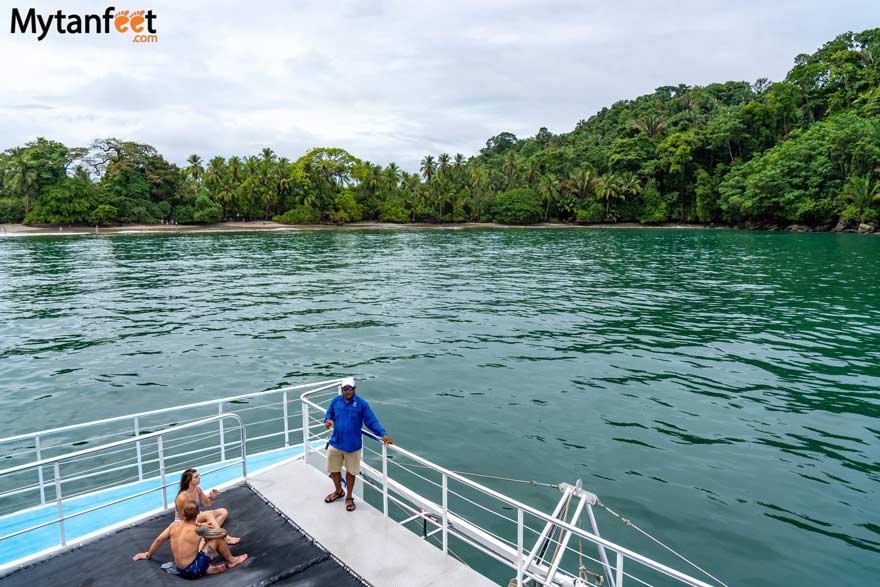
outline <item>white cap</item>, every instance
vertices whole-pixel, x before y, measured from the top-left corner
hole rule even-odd
[[[345,377],[347,378],[342,379],[340,386],[342,387],[347,386],[356,387],[355,381],[354,378],[350,377]]]

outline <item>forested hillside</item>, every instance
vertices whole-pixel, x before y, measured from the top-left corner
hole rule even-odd
[[[276,219],[291,223],[377,221],[390,222],[494,222],[524,224],[546,221],[576,223],[621,222],[659,223],[676,222],[825,227],[878,223],[880,212],[880,28],[842,34],[811,55],[799,54],[784,81],[732,81],[700,87],[666,86],[632,100],[622,100],[579,122],[571,132],[557,135],[542,127],[534,137],[521,139],[505,131],[491,138],[474,158],[444,153],[424,156],[417,174],[403,171],[395,164],[375,165],[338,148],[316,148],[292,161],[266,148],[259,154],[226,158],[191,155],[183,168],[171,163],[149,145],[112,138],[98,140],[85,147],[71,147],[43,138],[5,151],[0,158],[0,222],[40,224],[208,223],[231,219]]]

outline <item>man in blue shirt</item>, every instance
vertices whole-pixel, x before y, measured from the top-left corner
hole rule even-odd
[[[342,394],[335,397],[331,402],[325,415],[325,425],[327,429],[334,427],[327,451],[327,469],[334,483],[334,492],[325,497],[325,503],[331,503],[345,495],[346,511],[352,511],[356,509],[352,492],[360,467],[362,451],[361,429],[365,426],[386,444],[394,444],[380,424],[367,402],[355,394],[356,385],[353,378],[344,378],[341,385]],[[346,471],[346,489],[344,492],[341,485],[341,471],[344,464]]]

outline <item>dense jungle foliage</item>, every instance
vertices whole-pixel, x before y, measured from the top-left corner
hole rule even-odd
[[[256,156],[204,159],[192,154],[183,168],[168,161],[151,146],[113,138],[97,140],[88,147],[71,148],[43,137],[0,154],[0,222],[37,224],[212,223],[228,219],[274,219],[290,223],[375,221],[390,222],[497,222],[515,224],[544,222],[745,223],[754,226],[799,224],[814,227],[877,222],[880,211],[880,28],[840,35],[811,55],[799,54],[784,81],[728,82],[699,87],[665,86],[648,95],[619,102],[578,123],[572,132],[556,135],[542,127],[533,138],[520,139],[507,131],[489,139],[478,156],[425,155],[418,173],[403,172],[394,162],[385,167],[361,160],[340,148],[315,148],[292,162],[267,148]]]

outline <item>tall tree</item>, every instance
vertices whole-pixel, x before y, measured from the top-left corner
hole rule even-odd
[[[202,165],[202,160],[200,156],[196,154],[191,154],[187,159],[187,163],[188,165],[185,172],[197,182],[200,183],[204,175],[204,169]]]
[[[551,205],[555,203],[559,195],[561,188],[561,184],[558,178],[553,175],[544,175],[540,177],[538,184],[538,194],[540,195],[545,206],[544,221],[547,222],[549,218],[549,212]]]
[[[436,163],[432,155],[426,155],[422,160],[420,166],[420,170],[425,180],[429,182],[432,181],[436,171]]]
[[[39,174],[36,167],[29,158],[25,149],[21,148],[13,148],[10,153],[10,159],[6,166],[4,178],[4,186],[14,194],[22,196],[25,202],[25,214],[27,215],[30,209],[30,201],[39,188]]]

